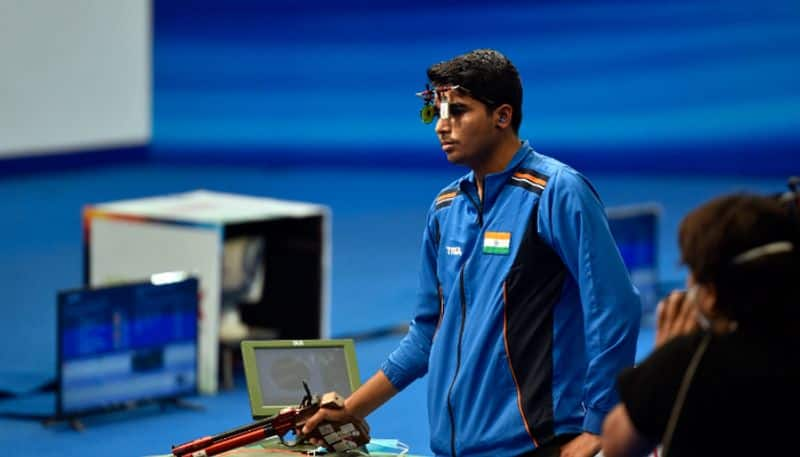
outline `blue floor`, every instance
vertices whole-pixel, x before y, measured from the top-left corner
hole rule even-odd
[[[417,254],[426,208],[439,189],[462,171],[458,169],[388,171],[384,169],[279,169],[166,165],[151,162],[58,172],[4,176],[0,183],[0,206],[6,219],[0,232],[0,285],[3,317],[0,321],[0,391],[24,394],[55,375],[55,291],[82,285],[81,208],[87,204],[191,190],[199,188],[328,204],[333,213],[332,335],[344,334],[407,321],[412,313],[416,282]],[[142,456],[168,452],[171,445],[250,421],[247,397],[240,380],[236,388],[213,396],[192,399],[206,407],[204,412],[146,409],[89,418],[86,431],[78,434],[62,423],[46,428],[34,421],[0,419],[0,448],[19,456],[106,455]],[[773,193],[784,190],[784,178],[589,175],[608,206],[657,201],[663,208],[659,243],[661,276],[666,281],[681,281],[683,273],[675,249],[675,234],[679,220],[690,208],[719,193],[741,190]],[[424,380],[413,385],[369,418],[374,437],[398,438],[411,446],[412,453],[428,454]],[[358,343],[357,350],[362,377],[369,376],[398,341],[398,336]],[[652,327],[643,326],[637,358],[647,354],[652,344]],[[9,410],[9,402],[0,400],[0,410]]]

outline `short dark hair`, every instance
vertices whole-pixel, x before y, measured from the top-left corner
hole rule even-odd
[[[717,292],[717,310],[729,317],[746,324],[755,321],[766,321],[777,322],[791,315],[796,320],[800,315],[800,238],[800,234],[794,217],[774,198],[752,194],[740,193],[713,199],[692,211],[682,220],[679,231],[679,241],[682,260],[690,269],[697,283],[713,284]],[[740,254],[768,244],[787,241],[793,244],[793,250],[760,256],[744,261]]]
[[[466,88],[471,96],[486,105],[487,110],[491,110],[503,104],[510,104],[513,110],[511,124],[514,132],[518,133],[522,118],[522,85],[518,71],[508,58],[496,50],[488,49],[478,49],[442,62],[435,64],[428,68],[427,73],[428,79],[434,86],[449,85],[458,85]]]

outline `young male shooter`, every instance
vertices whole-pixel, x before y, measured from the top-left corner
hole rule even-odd
[[[520,142],[522,85],[516,69],[506,57],[494,50],[476,50],[432,66],[427,71],[431,86],[420,94],[424,99],[423,120],[430,122],[438,115],[435,130],[448,161],[472,169],[468,174],[444,187],[430,207],[423,238],[419,298],[409,332],[384,363],[378,372],[346,400],[344,411],[321,411],[307,423],[308,431],[323,419],[342,420],[347,414],[363,418],[417,378],[429,374],[428,401],[431,449],[438,456],[591,456],[600,450],[599,434],[604,416],[616,403],[614,380],[619,371],[633,364],[641,311],[640,302],[612,237],[599,196],[587,179],[570,167],[534,151],[527,141]]]

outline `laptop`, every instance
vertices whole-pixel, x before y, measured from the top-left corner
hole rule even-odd
[[[242,357],[252,416],[256,420],[275,415],[285,408],[298,406],[305,394],[304,381],[313,395],[334,391],[345,398],[360,386],[360,377],[355,354],[353,339],[318,339],[314,340],[246,340],[241,343]]]

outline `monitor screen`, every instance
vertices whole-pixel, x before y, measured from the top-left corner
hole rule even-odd
[[[197,356],[198,281],[195,277],[168,283],[138,282],[102,287],[60,291],[58,295],[58,416],[73,416],[88,412],[134,404],[139,401],[175,398],[197,392]]]
[[[303,382],[307,383],[310,391],[315,394],[322,394],[333,391],[345,397],[351,394],[360,383],[352,340],[270,340],[266,341],[246,341],[242,343],[243,358],[245,366],[245,372],[254,418],[265,417],[276,413],[283,408],[298,405],[305,394]]]
[[[631,276],[632,281],[639,291],[645,317],[653,312],[660,297],[658,263],[658,228],[661,211],[660,205],[644,203],[630,206],[609,208],[608,213],[609,227],[614,237],[624,262]]]

